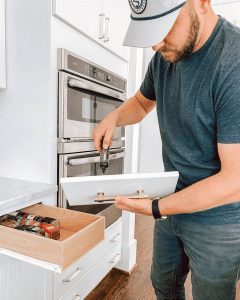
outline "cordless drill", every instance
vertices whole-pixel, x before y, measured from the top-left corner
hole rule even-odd
[[[106,149],[105,150],[102,146],[102,149],[100,153],[100,168],[102,172],[102,175],[104,175],[107,168],[109,164],[109,147]]]

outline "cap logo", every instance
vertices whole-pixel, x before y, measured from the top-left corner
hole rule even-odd
[[[128,0],[132,10],[137,14],[139,14],[143,13],[143,12],[145,9],[147,4],[147,0]]]

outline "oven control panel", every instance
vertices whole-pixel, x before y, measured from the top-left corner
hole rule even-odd
[[[89,78],[109,86],[112,88],[119,90],[123,92],[126,92],[126,80],[123,79],[118,76],[99,67],[91,63],[70,54],[68,55],[67,64],[68,64],[67,68],[71,73],[71,71],[81,76],[82,75]]]

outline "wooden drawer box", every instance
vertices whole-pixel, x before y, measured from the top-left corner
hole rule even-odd
[[[78,259],[104,239],[104,217],[84,213],[65,209],[38,204],[31,206],[21,210],[25,212],[42,216],[51,217],[60,220],[61,230],[61,236],[60,240],[55,240],[36,235],[26,232],[6,227],[0,225],[0,248],[7,249],[22,254],[26,259],[26,256],[36,259],[45,261],[59,266],[55,269],[60,272]]]

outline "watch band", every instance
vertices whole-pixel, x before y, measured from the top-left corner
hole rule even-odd
[[[166,216],[162,216],[159,209],[159,200],[161,199],[157,198],[155,199],[153,199],[152,202],[152,214],[154,218],[155,219],[159,219],[163,220],[167,218]]]

